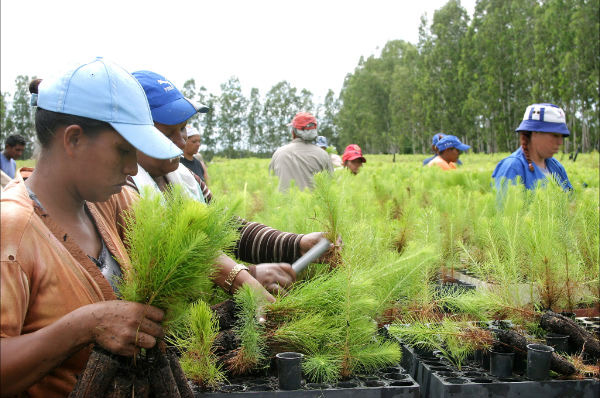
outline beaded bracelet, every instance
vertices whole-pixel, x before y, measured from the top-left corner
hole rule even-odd
[[[231,270],[226,279],[224,283],[227,287],[227,289],[231,294],[231,290],[233,286],[233,282],[239,273],[243,270],[249,271],[248,267],[245,266],[241,264],[236,264],[232,270]]]

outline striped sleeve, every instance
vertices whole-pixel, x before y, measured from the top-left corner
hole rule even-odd
[[[240,223],[239,231],[240,233],[240,238],[236,245],[234,253],[237,258],[243,261],[253,264],[276,262],[281,262],[292,263],[300,257],[300,241],[304,235],[285,232],[274,229],[262,224],[254,222],[249,222],[243,219],[239,219]]]

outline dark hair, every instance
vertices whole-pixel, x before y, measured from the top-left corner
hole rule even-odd
[[[26,141],[22,136],[18,135],[11,135],[9,136],[8,136],[5,142],[6,147],[7,146],[14,147],[14,146],[19,145],[25,146],[26,145]]]
[[[61,126],[78,125],[83,129],[86,135],[93,136],[101,130],[110,129],[115,130],[109,123],[85,117],[50,111],[37,107],[35,118],[35,126],[38,139],[43,147],[47,147],[54,136],[56,129]],[[38,94],[38,87],[42,79],[34,79],[29,86],[30,93],[34,94]]]
[[[531,132],[525,131],[521,131],[520,134],[520,142],[527,161],[529,170],[534,173],[534,168],[531,160],[528,146],[531,140]]]

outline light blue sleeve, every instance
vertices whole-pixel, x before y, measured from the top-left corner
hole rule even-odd
[[[510,181],[515,185],[517,181],[517,177],[521,176],[521,180],[524,180],[522,169],[522,165],[521,165],[519,160],[511,157],[509,157],[500,161],[492,174],[492,178],[494,178],[495,182],[496,189],[500,190]]]

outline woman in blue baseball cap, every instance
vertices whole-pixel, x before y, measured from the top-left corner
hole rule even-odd
[[[293,262],[318,242],[322,235],[319,231],[304,235],[279,231],[265,225],[241,219],[240,238],[233,252],[240,259],[253,265],[248,267],[237,264],[232,258],[224,255],[219,258],[217,263],[218,273],[215,277],[215,283],[232,293],[245,283],[260,288],[265,288],[264,294],[271,301],[276,300],[269,293],[285,293],[287,288],[296,280],[296,275],[289,263]],[[179,147],[183,149],[186,143],[181,134],[186,134],[186,125],[189,119],[199,113],[206,113],[209,109],[186,98],[165,76],[149,71],[132,72],[146,92],[155,126],[170,140]],[[128,187],[140,193],[143,186],[148,186],[161,191],[169,184],[181,184],[193,198],[208,203],[212,200],[212,194],[204,182],[184,165],[162,160],[139,154],[138,159],[138,174],[132,177]]]
[[[129,262],[122,240],[120,210],[128,207],[137,197],[122,189],[128,176],[137,173],[136,149],[155,158],[167,159],[181,156],[181,151],[154,126],[145,93],[135,78],[119,66],[99,58],[52,80],[34,81],[30,86],[32,105],[36,105],[35,126],[42,149],[35,170],[22,170],[1,194],[1,250],[0,383],[3,396],[21,395],[31,397],[67,397],[89,357],[91,343],[119,355],[132,356],[142,348],[152,348],[163,334],[161,324],[164,312],[154,307],[118,300],[112,282],[122,274],[117,258],[125,268]]]
[[[434,157],[431,161],[427,163],[427,167],[437,166],[443,170],[453,170],[457,168],[456,165],[459,159],[460,153],[470,149],[470,146],[462,143],[456,136],[450,135],[445,135],[438,140],[439,141],[435,145],[438,151],[438,155]]]
[[[558,160],[554,159],[553,155],[557,153],[563,143],[564,137],[568,137],[570,133],[565,122],[565,113],[561,108],[553,104],[542,103],[540,104],[533,104],[527,107],[522,121],[515,131],[519,133],[521,146],[508,157],[499,162],[492,175],[498,188],[508,181],[515,183],[519,179],[527,189],[534,189],[540,180],[544,184],[551,175],[564,190],[569,190],[573,189],[565,170]]]

